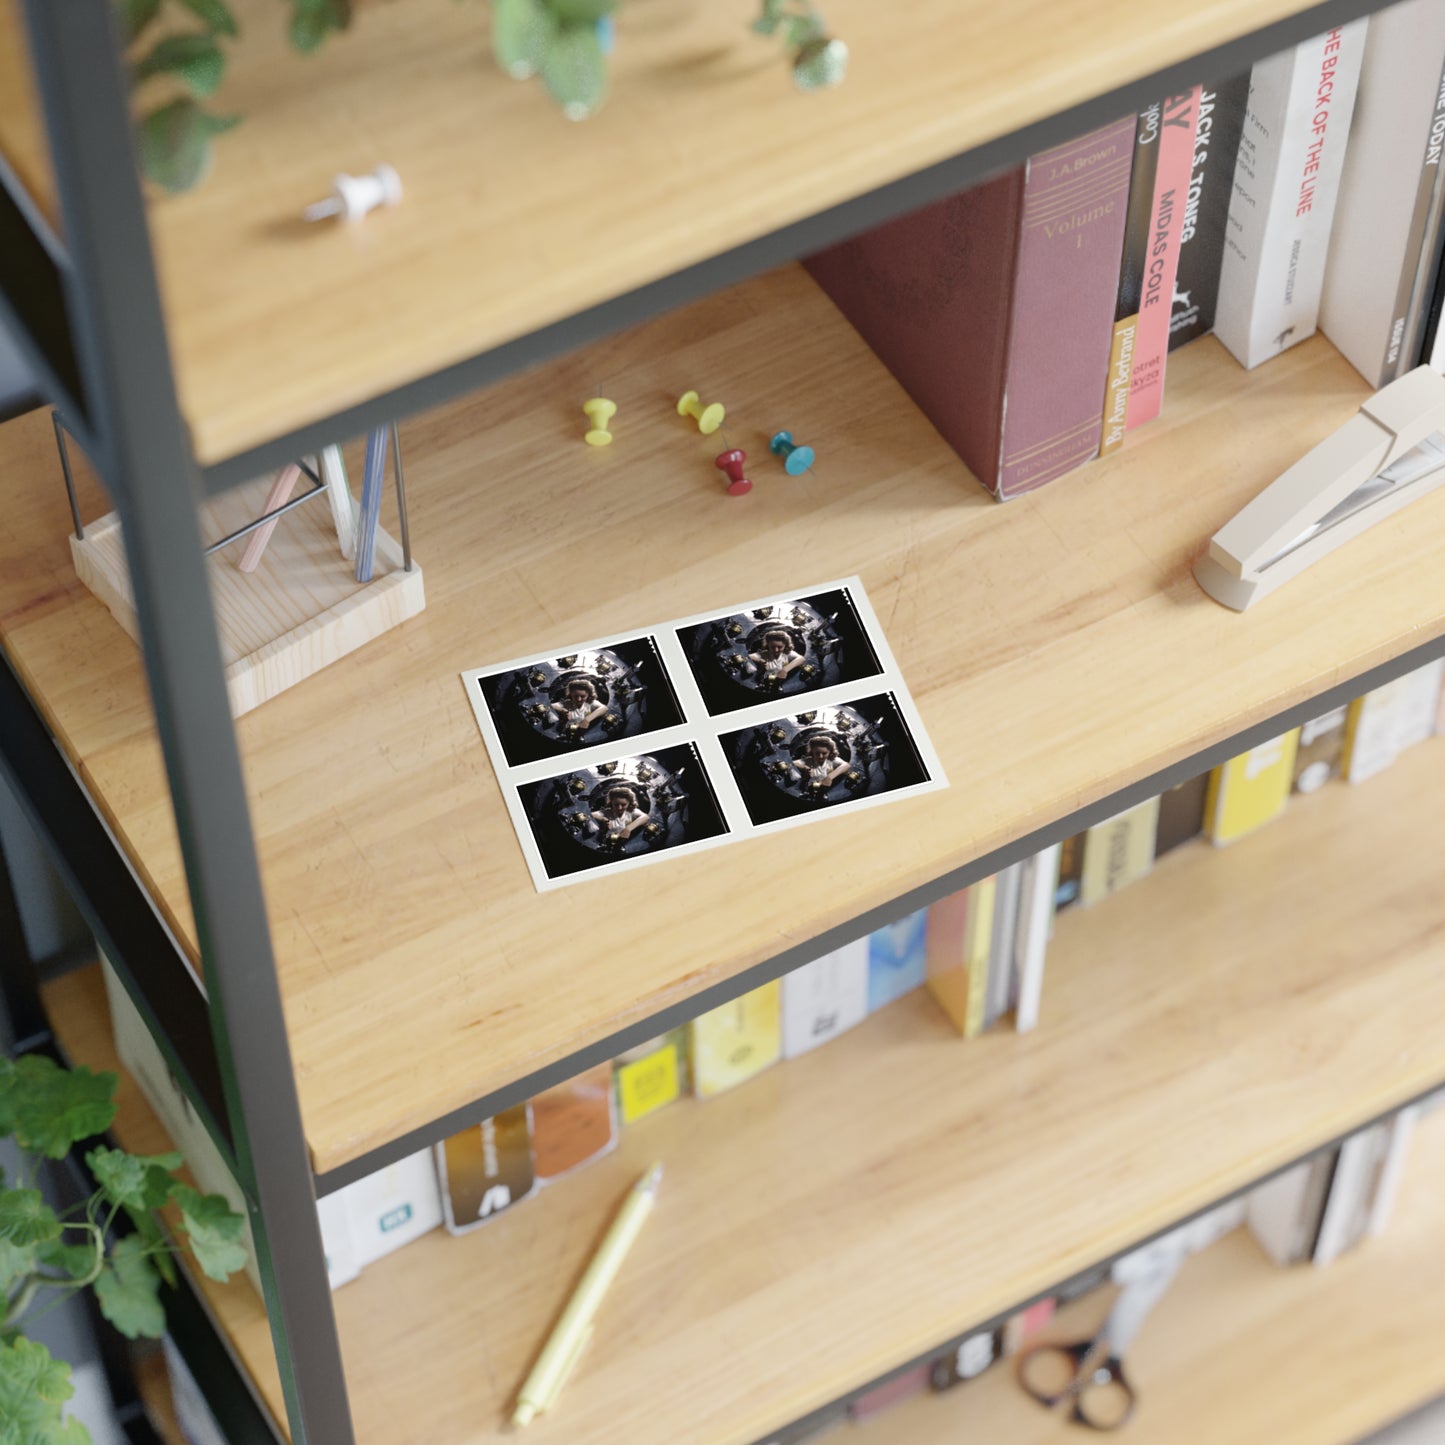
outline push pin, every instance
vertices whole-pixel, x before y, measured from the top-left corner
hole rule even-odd
[[[715,459],[715,466],[726,473],[730,480],[726,491],[730,495],[739,496],[748,493],[753,487],[752,482],[743,475],[742,467],[747,455],[741,449],[733,448],[720,453]]]
[[[334,176],[331,195],[326,199],[307,207],[303,213],[305,221],[312,222],[337,216],[347,221],[359,220],[378,206],[395,206],[402,197],[402,186],[397,172],[389,165],[379,163],[370,174],[355,176],[344,173]]]
[[[596,447],[609,445],[613,439],[612,433],[608,429],[608,424],[617,411],[616,404],[606,398],[595,397],[585,402],[582,409],[591,422],[591,429],[586,432],[584,439],[587,444]]]
[[[795,445],[790,432],[782,429],[770,439],[769,447],[771,452],[783,459],[785,470],[789,475],[801,475],[809,470],[814,463],[815,457],[811,447]]]
[[[724,420],[725,408],[720,404],[715,403],[703,408],[700,403],[699,394],[694,390],[689,390],[679,398],[676,408],[679,415],[691,416],[696,419],[701,433],[707,435],[715,432]]]

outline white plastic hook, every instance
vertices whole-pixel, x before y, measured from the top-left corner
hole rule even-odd
[[[397,173],[390,165],[378,164],[371,173],[359,177],[343,173],[333,177],[331,196],[306,208],[303,214],[305,221],[312,222],[337,216],[347,221],[357,221],[379,206],[395,206],[402,197],[402,187]]]

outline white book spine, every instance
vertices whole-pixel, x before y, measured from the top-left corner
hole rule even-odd
[[[1020,925],[1017,931],[1016,965],[1018,980],[1015,1026],[1020,1033],[1032,1030],[1038,1023],[1048,940],[1052,930],[1061,845],[1053,844],[1028,861],[1019,908]]]
[[[1220,339],[1244,366],[1251,368],[1315,333],[1329,240],[1363,52],[1367,21],[1361,18],[1259,63],[1253,71],[1228,218],[1215,328]]]
[[[1397,1199],[1410,1140],[1421,1114],[1421,1106],[1409,1106],[1399,1112],[1389,1124],[1388,1143],[1369,1208],[1369,1215],[1366,1230],[1368,1236],[1378,1236],[1387,1228]]]
[[[868,941],[867,937],[829,953],[783,976],[781,993],[783,1057],[793,1058],[816,1047],[861,1022],[867,1011],[868,979]]]
[[[1320,328],[1373,388],[1383,386],[1410,366],[1403,350],[1413,311],[1420,303],[1415,290],[1420,257],[1437,191],[1445,121],[1445,7],[1436,0],[1403,0],[1371,17],[1330,242],[1320,312]]]
[[[1015,984],[1015,961],[1017,930],[1019,925],[1022,878],[1025,863],[1019,862],[1001,871],[997,876],[984,1020],[984,1029],[989,1028],[1009,1008]]]
[[[1311,1261],[1317,1266],[1324,1266],[1334,1261],[1352,1242],[1352,1223],[1357,1216],[1361,1194],[1368,1185],[1373,1147],[1372,1130],[1366,1129],[1345,1139],[1342,1143]]]

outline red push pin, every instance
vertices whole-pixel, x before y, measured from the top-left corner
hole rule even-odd
[[[747,493],[752,490],[753,483],[743,475],[742,467],[747,455],[742,449],[733,448],[720,453],[715,459],[715,466],[726,473],[730,479],[727,491],[728,495],[739,496]]]

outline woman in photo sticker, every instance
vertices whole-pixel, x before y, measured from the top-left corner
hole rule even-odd
[[[748,653],[749,660],[755,665],[755,670],[761,673],[761,682],[770,691],[777,691],[793,672],[802,666],[806,659],[794,649],[792,639],[787,632],[780,629],[766,631],[761,640],[761,651]]]
[[[808,742],[804,758],[794,762],[793,766],[804,783],[806,793],[815,798],[823,797],[835,781],[848,771],[849,765],[839,756],[837,747],[831,738],[820,734]]]
[[[572,740],[581,738],[596,721],[607,713],[607,707],[599,700],[594,684],[586,678],[575,678],[567,686],[561,699],[550,704],[564,736]]]
[[[610,851],[621,851],[634,833],[646,826],[649,814],[638,806],[638,797],[631,787],[618,785],[608,789],[602,810],[593,810],[591,816],[598,829],[605,829],[605,836],[601,841],[601,846]]]

